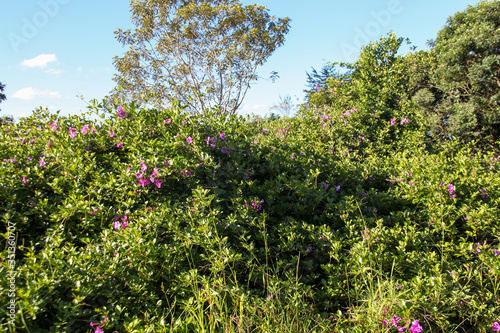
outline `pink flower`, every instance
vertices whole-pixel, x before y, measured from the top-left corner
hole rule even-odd
[[[419,333],[423,331],[423,328],[419,325],[419,321],[417,320],[416,320],[412,322],[412,326],[409,328],[409,332],[414,333]]]
[[[223,133],[221,133],[220,136],[221,139],[225,139],[225,134]]]
[[[192,138],[189,136],[186,140],[186,142],[190,144],[191,142],[192,144]]]
[[[87,124],[83,126],[81,130],[82,135],[83,134],[87,134],[87,129],[88,131],[89,125]]]
[[[39,165],[41,166],[45,166],[46,164],[46,163],[43,159],[39,161]]]
[[[116,147],[119,148],[123,148],[123,145],[121,143],[117,143]]]
[[[500,332],[500,324],[497,322],[499,321],[495,321],[492,325],[492,331],[495,332]]]
[[[147,168],[147,165],[146,164],[142,164],[141,169],[142,172],[145,172]]]
[[[110,133],[109,131],[109,136],[112,137],[116,134],[112,131]]]
[[[159,188],[161,188],[162,181],[160,180],[162,179],[156,179],[156,186]]]
[[[102,330],[102,326],[98,326],[96,329],[95,333],[106,333]]]
[[[117,221],[115,222],[114,223],[114,229],[118,229],[117,230],[121,228],[121,223]]]
[[[125,220],[122,224],[122,229],[125,229],[129,227],[127,220],[126,222]]]
[[[71,127],[68,130],[69,135],[72,139],[73,138],[76,136],[76,129],[75,129]]]
[[[157,174],[158,169],[155,167],[152,173],[152,176],[155,177],[156,177],[158,173]]]
[[[22,184],[24,184],[28,182],[28,181],[26,177],[24,175],[22,178],[22,182],[21,180]]]
[[[117,116],[121,118],[126,117],[127,115],[127,113],[123,110],[123,106],[121,104],[118,108],[118,112]]]
[[[396,121],[395,119],[391,119],[390,123],[391,121],[391,125],[394,125]]]
[[[166,119],[165,122],[165,124],[169,124],[171,122],[170,119]]]

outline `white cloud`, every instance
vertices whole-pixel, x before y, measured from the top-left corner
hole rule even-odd
[[[61,74],[62,72],[62,70],[56,69],[49,69],[45,71],[45,73],[49,74],[58,75],[56,74]]]
[[[28,88],[23,88],[14,93],[11,97],[26,100],[31,100],[35,98],[61,98],[61,96],[59,92],[55,92],[47,90],[44,90],[44,91],[30,87],[26,87]]]
[[[37,67],[41,68],[45,68],[49,63],[58,61],[55,55],[56,54],[41,54],[31,59],[25,60],[21,62],[21,66],[30,68]]]
[[[260,105],[256,104],[258,105],[246,105],[241,108],[242,111],[252,111],[267,110],[268,108],[268,106],[266,105]]]

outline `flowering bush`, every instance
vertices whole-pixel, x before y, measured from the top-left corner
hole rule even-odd
[[[497,330],[500,266],[498,235],[500,180],[498,176],[498,153],[476,151],[459,141],[429,152],[408,122],[387,123],[383,126],[400,126],[401,138],[411,136],[414,140],[393,151],[372,139],[358,116],[367,110],[342,111],[343,116],[306,114],[289,119],[190,117],[179,108],[164,110],[147,109],[127,103],[103,115],[96,109],[87,116],[64,117],[41,110],[0,130],[0,214],[5,231],[9,222],[16,227],[16,309],[15,328],[4,320],[1,324],[11,330],[91,332],[182,331],[237,329],[279,331],[410,331]],[[2,250],[2,270],[9,270],[8,251]],[[0,289],[8,285],[7,276],[2,273]],[[1,293],[2,304],[9,302],[6,291]]]

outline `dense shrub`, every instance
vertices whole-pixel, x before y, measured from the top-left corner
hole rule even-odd
[[[413,106],[396,104],[391,114],[369,118],[369,113],[355,105],[344,111],[317,109],[292,118],[269,119],[232,117],[187,116],[179,106],[168,110],[146,109],[129,103],[102,114],[98,105],[87,115],[65,117],[40,110],[16,123],[3,126],[0,135],[0,212],[4,234],[10,221],[16,228],[16,327],[8,326],[7,308],[2,308],[1,326],[12,331],[51,332],[89,332],[99,326],[106,332],[208,331],[361,332],[397,331],[396,326],[406,329],[420,325],[427,331],[488,330],[500,315],[498,236],[500,185],[498,155],[479,152],[455,141],[429,154],[425,147],[421,128],[413,118],[401,118],[410,114]],[[2,304],[7,304],[7,274],[1,274]],[[2,251],[2,272],[9,271],[7,248]],[[371,125],[377,125],[380,133],[373,132]]]

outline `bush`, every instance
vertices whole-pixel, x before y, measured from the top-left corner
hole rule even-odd
[[[288,331],[298,332],[351,331],[396,331],[391,320],[404,329],[421,325],[426,331],[487,330],[499,316],[497,305],[499,301],[498,211],[500,182],[497,176],[499,156],[475,151],[454,141],[430,155],[424,148],[417,126],[401,121],[385,124],[377,139],[371,139],[370,121],[362,111],[322,114],[302,112],[298,117],[269,120],[260,118],[189,116],[179,107],[166,110],[147,109],[129,103],[102,114],[98,105],[88,115],[63,117],[40,109],[28,118],[2,127],[0,145],[0,213],[6,233],[14,224],[17,243],[15,256],[16,310],[15,327],[10,325],[5,306],[0,324],[11,331],[62,332],[90,332],[91,323],[107,332],[208,331]],[[8,274],[1,274],[2,304],[8,304]],[[8,248],[2,251],[2,271],[10,272]],[[396,138],[392,144],[382,140],[386,135]]]

